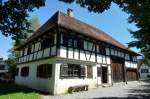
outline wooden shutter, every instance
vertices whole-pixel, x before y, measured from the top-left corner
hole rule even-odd
[[[80,69],[80,77],[85,77],[85,66],[81,66]]]
[[[91,66],[87,66],[87,78],[93,78],[93,67]]]
[[[100,77],[101,75],[101,67],[97,67],[97,76]]]
[[[68,75],[68,65],[66,64],[62,64],[60,68],[60,77],[67,77]]]

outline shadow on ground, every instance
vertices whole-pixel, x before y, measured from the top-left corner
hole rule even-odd
[[[46,94],[44,93],[43,93],[39,91],[31,89],[26,87],[15,85],[15,84],[11,82],[12,83],[5,83],[7,82],[3,83],[5,82],[0,82],[0,96],[3,95],[13,94],[18,93],[26,93],[24,94],[31,93],[35,93]]]
[[[96,99],[150,99],[150,81],[142,81],[147,84],[145,85],[141,85],[139,89],[128,89],[128,92],[127,97],[118,97],[120,96],[116,97],[107,97],[93,98]]]

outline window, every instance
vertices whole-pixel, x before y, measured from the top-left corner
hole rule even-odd
[[[99,52],[101,55],[105,55],[106,53],[105,47],[100,45],[99,48]]]
[[[74,48],[78,48],[78,42],[75,38],[74,43]]]
[[[73,39],[72,38],[68,38],[68,46],[73,47]]]
[[[63,35],[63,45],[66,46],[68,45],[68,36],[64,34]]]
[[[97,67],[97,76],[100,77],[101,75],[101,67]]]
[[[66,46],[73,47],[74,45],[74,40],[71,36],[63,35],[63,45]]]
[[[27,55],[31,54],[32,46],[30,45],[28,46]]]
[[[73,64],[63,64],[61,65],[61,69],[60,76],[63,77],[85,77],[85,67],[79,66],[81,65]]]
[[[42,41],[41,45],[41,49],[49,48],[50,46],[54,45],[54,35],[49,35],[51,36],[46,38]]]
[[[66,46],[72,47],[80,49],[83,49],[84,45],[83,47],[83,40],[79,39],[80,38],[76,39],[78,37],[75,38],[71,36],[65,35],[64,33],[63,38],[63,45]]]
[[[43,78],[47,78],[52,77],[52,64],[43,64],[37,67],[37,77]]]
[[[148,73],[149,72],[148,69],[141,69],[141,73]]]
[[[80,73],[80,69],[79,65],[69,64],[68,67],[68,76],[71,77],[79,77]]]
[[[84,44],[83,40],[79,39],[77,41],[77,48],[82,49],[84,48]]]
[[[87,66],[87,78],[93,78],[93,70],[92,66]]]
[[[29,75],[29,67],[23,67],[21,70],[21,76],[26,77]]]
[[[130,57],[130,61],[133,61],[133,58],[131,54]]]
[[[19,72],[19,68],[16,68],[15,75],[18,76]]]

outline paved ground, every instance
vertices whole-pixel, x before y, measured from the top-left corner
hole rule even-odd
[[[67,94],[55,96],[48,95],[44,95],[43,98],[44,99],[88,99],[86,98],[91,99],[119,99],[121,98],[126,99],[150,99],[150,81],[141,81],[139,82],[136,81],[132,82],[128,82],[127,86],[126,84],[117,84],[112,87],[102,88],[92,89],[88,91],[77,92],[72,94]]]

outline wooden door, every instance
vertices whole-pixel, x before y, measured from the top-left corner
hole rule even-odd
[[[119,60],[112,60],[112,69],[113,81],[116,82],[120,82],[125,81],[124,72],[124,62]]]
[[[131,70],[127,70],[127,79],[128,81],[132,81],[137,80],[137,71],[133,69],[129,69]]]

